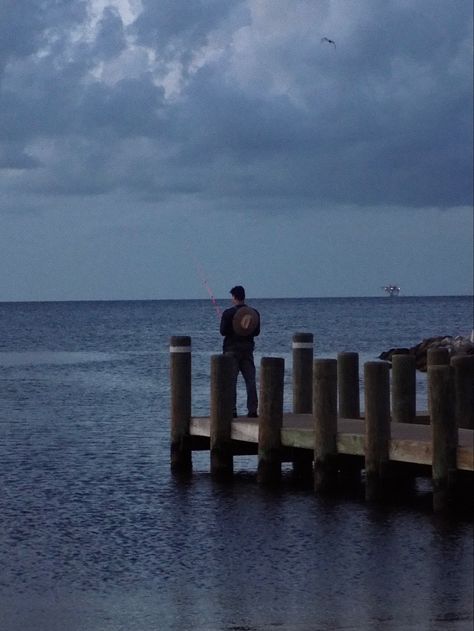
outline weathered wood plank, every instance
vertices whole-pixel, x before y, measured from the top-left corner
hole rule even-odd
[[[431,466],[432,462],[432,430],[431,425],[406,423],[391,423],[390,460]],[[312,427],[312,414],[285,414],[281,431],[282,446],[312,450],[314,445],[314,431]],[[347,455],[364,456],[365,448],[364,421],[360,419],[350,419],[338,418],[337,447],[338,453]],[[470,429],[458,429],[457,469],[468,471],[474,471],[474,431]],[[258,444],[258,419],[248,419],[244,417],[240,417],[232,421],[231,440]],[[191,436],[208,438],[210,434],[210,417],[192,417],[190,425],[190,432]]]

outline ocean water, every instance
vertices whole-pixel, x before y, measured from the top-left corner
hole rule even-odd
[[[175,479],[169,472],[169,336],[191,335],[193,343],[193,414],[208,413],[210,356],[221,351],[217,317],[209,300],[191,301],[0,303],[0,627],[1,631],[144,631],[165,630],[230,631],[408,629],[473,629],[473,523],[467,518],[433,516],[425,497],[410,505],[368,506],[358,495],[329,499],[317,498],[309,489],[295,488],[288,470],[278,491],[262,489],[256,483],[256,458],[237,457],[233,483],[220,485],[209,477],[209,453],[194,454],[194,477],[186,481]],[[393,346],[411,346],[434,335],[469,335],[474,323],[471,297],[383,298],[358,299],[254,300],[262,316],[262,335],[257,339],[256,361],[267,355],[285,357],[285,409],[291,409],[291,337],[297,330],[314,332],[316,356],[335,357],[338,351],[353,350],[360,352],[361,364]],[[426,377],[418,375],[418,407],[426,409]],[[244,393],[240,383],[239,406],[243,413]]]

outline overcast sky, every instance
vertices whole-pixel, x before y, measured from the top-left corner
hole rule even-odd
[[[473,286],[472,0],[25,0],[0,0],[0,301],[31,300],[207,298],[203,276],[216,296],[225,298],[233,284],[244,284],[252,297],[360,296],[383,295],[382,285],[398,283],[405,295],[470,294]]]

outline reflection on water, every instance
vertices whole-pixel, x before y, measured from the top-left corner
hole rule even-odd
[[[216,484],[209,476],[209,454],[195,454],[195,475],[187,482],[169,476],[168,448],[168,314],[148,306],[133,309],[126,303],[100,309],[92,302],[90,317],[82,304],[74,315],[74,334],[64,336],[64,350],[19,349],[18,335],[4,336],[0,363],[0,629],[8,631],[150,631],[155,630],[472,629],[473,543],[472,522],[434,517],[423,505],[370,508],[356,495],[329,501],[315,497],[311,491],[294,487],[289,472],[277,492],[260,489],[255,482],[256,458],[239,456],[233,484]],[[209,353],[199,339],[194,360],[193,398],[204,407],[207,403]],[[117,342],[99,337],[90,340],[96,320],[101,332],[119,331]],[[55,319],[63,318],[59,330],[67,331],[71,306],[64,307],[66,315],[56,305]],[[192,319],[193,309],[180,305],[179,317]],[[45,346],[53,347],[58,337],[44,343],[48,336],[42,328],[38,333]]]
[[[7,540],[11,558],[0,558],[8,573],[2,575],[3,627],[7,629],[62,629],[67,620],[67,629],[237,629],[372,629],[441,629],[448,619],[450,629],[471,628],[472,553],[468,525],[444,523],[412,511],[371,509],[356,501],[322,501],[287,485],[276,493],[259,490],[252,474],[240,473],[233,485],[214,485],[207,474],[197,474],[190,483],[180,483],[169,478],[158,479],[151,463],[142,462],[142,468],[128,476],[97,472],[68,486],[68,492],[61,498],[30,499],[23,506],[23,522],[12,529]]]

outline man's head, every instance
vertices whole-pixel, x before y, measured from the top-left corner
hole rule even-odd
[[[230,290],[230,293],[235,301],[238,302],[243,302],[245,299],[245,292],[244,287],[243,287],[239,285],[234,287]]]

